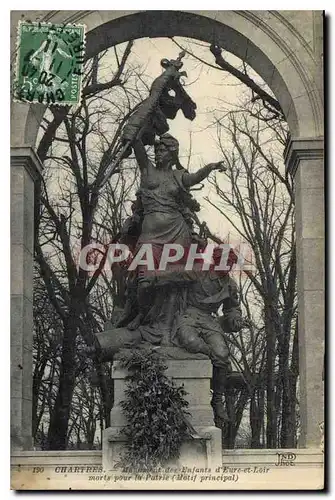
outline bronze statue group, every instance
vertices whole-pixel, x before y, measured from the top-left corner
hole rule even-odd
[[[168,127],[166,118],[173,118],[180,108],[188,119],[194,119],[196,106],[180,84],[182,53],[176,61],[163,60],[161,64],[166,70],[153,82],[149,97],[142,103],[124,128],[122,137],[123,149],[123,158],[134,152],[141,175],[140,187],[133,208],[133,215],[125,222],[119,242],[130,246],[135,256],[143,246],[150,244],[153,252],[155,267],[149,270],[145,265],[139,265],[127,277],[127,302],[122,315],[112,329],[98,335],[97,348],[103,361],[112,360],[116,352],[122,348],[148,345],[187,351],[193,355],[200,354],[208,356],[213,364],[212,387],[213,391],[212,404],[215,424],[220,428],[227,417],[223,402],[224,388],[231,369],[224,333],[239,331],[243,325],[237,286],[227,270],[216,270],[222,257],[222,249],[217,248],[213,254],[212,264],[207,270],[199,260],[189,269],[185,264],[188,249],[196,244],[200,252],[208,244],[193,229],[193,214],[201,208],[190,192],[190,188],[203,181],[214,171],[224,171],[226,167],[221,162],[208,164],[194,173],[189,173],[179,162],[179,145],[177,140],[167,133]],[[179,245],[186,250],[186,256],[180,259],[177,265],[171,265],[163,271],[158,266],[165,245]],[[155,163],[150,162],[145,145],[154,145]],[[230,256],[230,267],[235,263],[233,252]],[[217,314],[222,307],[222,316]],[[169,93],[172,88],[174,96]]]

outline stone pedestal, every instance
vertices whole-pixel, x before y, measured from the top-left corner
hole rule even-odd
[[[32,354],[33,338],[33,247],[34,225],[34,182],[40,174],[42,167],[37,156],[30,147],[13,147],[11,151],[11,444],[14,449],[32,449],[32,382],[33,360]]]
[[[181,466],[216,467],[222,464],[221,430],[214,426],[212,409],[210,405],[210,381],[212,374],[212,366],[209,359],[192,359],[192,355],[187,352],[185,359],[167,359],[166,363],[167,367],[166,375],[172,378],[177,386],[183,385],[187,393],[186,399],[189,403],[187,410],[190,414],[189,421],[199,435],[199,439],[190,439],[183,444],[180,457],[176,463],[171,465]],[[111,414],[111,427],[106,429],[103,436],[103,469],[112,470],[124,449],[125,439],[121,432],[126,422],[119,403],[126,398],[124,394],[127,371],[120,367],[120,363],[116,360],[113,364],[112,376],[114,380],[114,388],[115,402]]]

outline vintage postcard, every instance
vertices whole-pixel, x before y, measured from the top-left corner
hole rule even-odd
[[[320,11],[217,11],[150,10],[48,11],[11,11],[11,489],[24,490],[324,490],[324,304],[323,39],[324,12]]]

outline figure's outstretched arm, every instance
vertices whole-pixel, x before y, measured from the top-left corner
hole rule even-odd
[[[141,172],[146,171],[147,171],[151,163],[150,162],[145,148],[141,140],[136,140],[133,145],[135,156]]]
[[[212,171],[217,170],[221,172],[225,172],[226,168],[222,162],[215,163],[211,163],[205,166],[194,173],[183,173],[183,182],[186,187],[190,187],[199,183],[209,176]]]
[[[224,332],[229,333],[234,332],[238,332],[245,326],[245,322],[242,316],[242,312],[240,304],[240,299],[237,288],[237,284],[233,279],[229,277],[228,287],[229,289],[229,297],[223,301],[223,315],[219,320],[222,328]]]
[[[59,47],[57,48],[57,52],[65,58],[69,59],[72,58],[71,54],[69,54]]]
[[[139,273],[139,282],[146,282],[157,285],[168,285],[166,284],[184,285],[188,283],[191,284],[198,280],[199,276],[197,272],[193,270],[175,271],[167,271],[169,270],[162,271],[157,271],[151,271],[147,275]]]
[[[47,41],[45,40],[44,40],[40,47],[30,56],[30,60],[31,60],[37,57],[44,49],[46,45]]]

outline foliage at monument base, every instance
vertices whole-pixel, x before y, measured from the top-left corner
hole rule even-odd
[[[122,355],[121,364],[129,370],[130,374],[127,378],[126,398],[121,405],[128,422],[123,431],[127,438],[126,450],[120,461],[116,466],[133,470],[149,470],[153,468],[162,466],[168,462],[179,457],[181,445],[185,439],[189,437],[186,408],[189,404],[184,398],[187,393],[182,386],[178,387],[163,373],[167,368],[162,357],[153,349],[139,349]]]

